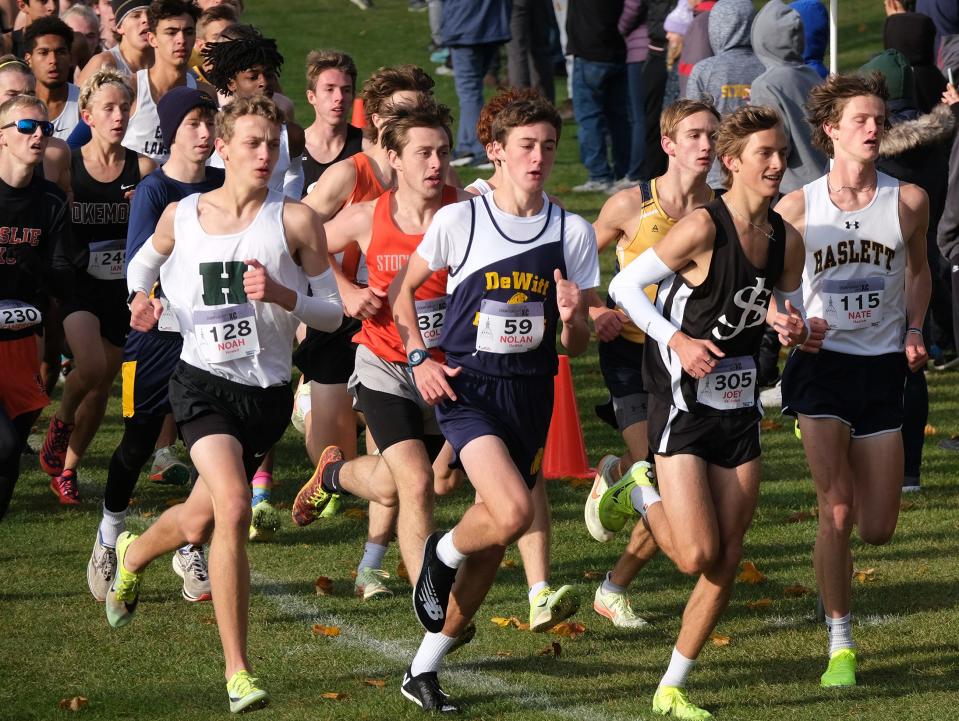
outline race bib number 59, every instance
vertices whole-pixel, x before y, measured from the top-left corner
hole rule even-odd
[[[193,312],[194,330],[199,351],[208,363],[222,363],[256,355],[260,352],[255,315],[251,302],[212,310],[197,310]]]
[[[748,356],[721,359],[710,373],[697,382],[697,401],[701,404],[717,410],[734,410],[755,406],[756,369],[754,360]]]
[[[15,300],[1,300],[0,305],[0,329],[14,331],[37,325],[42,321],[42,315],[38,309],[27,303]]]
[[[545,324],[543,302],[528,302],[511,304],[485,299],[481,303],[478,322],[476,350],[501,354],[524,353],[538,348],[544,336]]]

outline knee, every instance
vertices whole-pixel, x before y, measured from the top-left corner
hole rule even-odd
[[[182,519],[179,527],[186,543],[196,545],[200,545],[209,542],[213,526],[213,518],[193,516]]]
[[[524,534],[533,521],[534,513],[532,504],[528,498],[523,502],[512,504],[504,508],[499,509],[495,517],[496,525],[495,543],[504,547],[514,542]]]
[[[448,472],[435,475],[433,485],[433,491],[436,496],[444,496],[449,494],[459,485],[460,475],[460,471],[456,470],[451,470]]]
[[[680,571],[688,575],[699,575],[712,568],[715,564],[719,555],[718,544],[711,539],[702,539],[678,549],[678,556],[675,560],[677,566]]]
[[[217,500],[215,515],[216,527],[222,530],[237,530],[245,536],[248,532],[252,517],[252,511],[249,498],[244,496],[234,498]]]
[[[395,485],[390,485],[380,490],[384,500],[378,500],[383,506],[394,506],[398,504],[400,495],[414,503],[421,505],[431,499],[433,494],[434,480],[432,470],[423,469],[414,473],[410,473],[397,480]]]
[[[858,529],[861,540],[871,545],[884,545],[892,538],[897,524],[897,517],[890,520],[880,519],[872,519],[866,523],[860,523]]]
[[[853,509],[851,503],[844,501],[830,504],[824,509],[820,509],[819,531],[833,537],[842,538],[848,538],[853,524]]]

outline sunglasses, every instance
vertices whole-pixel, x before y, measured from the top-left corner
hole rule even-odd
[[[26,135],[33,135],[39,127],[43,136],[49,137],[53,135],[54,131],[54,124],[50,121],[31,119],[22,119],[9,123],[0,127],[0,129],[6,129],[11,127],[15,127],[19,133]]]

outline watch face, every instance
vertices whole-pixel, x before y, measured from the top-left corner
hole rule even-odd
[[[420,364],[425,361],[428,356],[427,351],[421,349],[417,349],[409,353],[408,358],[410,365],[415,366]]]

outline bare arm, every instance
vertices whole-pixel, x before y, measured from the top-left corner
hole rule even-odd
[[[344,209],[324,225],[330,254],[342,252],[355,243],[365,255],[370,242],[375,201],[366,201]],[[386,289],[360,286],[344,274],[338,262],[330,255],[330,261],[346,314],[360,320],[364,320],[375,315],[381,307],[386,294]]]
[[[342,209],[351,193],[356,181],[356,175],[355,164],[348,158],[329,167],[316,183],[312,191],[302,201],[312,208],[319,216],[322,222],[326,222]]]
[[[71,170],[71,157],[70,150],[65,141],[51,137],[44,152],[43,163],[44,177],[57,184],[67,194],[68,199],[72,200]]]
[[[931,278],[926,249],[929,218],[929,208],[928,197],[924,190],[915,185],[903,184],[900,189],[900,220],[907,245],[907,263],[905,281],[905,295],[907,322],[907,328],[920,330],[919,332],[907,331],[904,344],[906,357],[910,370],[914,372],[924,366],[928,358],[921,331],[925,318],[931,293]]]
[[[111,52],[107,51],[103,51],[93,56],[83,67],[77,80],[77,84],[81,87],[98,71],[102,69],[111,68],[116,69],[116,65],[115,58]]]
[[[554,269],[554,281],[556,285],[556,298],[562,330],[560,335],[561,341],[571,357],[579,356],[586,350],[589,340],[589,330],[586,311],[587,303],[587,294],[590,289],[583,291],[579,289],[575,282],[564,279],[560,270]]]

